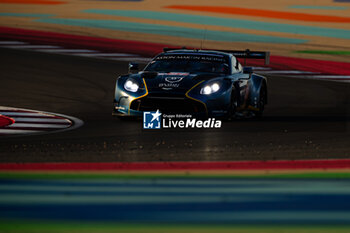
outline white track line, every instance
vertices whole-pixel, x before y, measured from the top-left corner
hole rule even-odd
[[[33,134],[42,132],[43,131],[35,130],[29,130],[13,129],[1,129],[0,127],[0,134]]]
[[[12,117],[17,123],[30,122],[37,122],[42,123],[40,122],[51,123],[64,123],[68,124],[72,123],[70,121],[66,119],[48,118],[33,118],[17,117]]]
[[[269,67],[253,67],[251,68],[255,71],[261,71],[259,70],[263,71],[267,70],[271,70],[271,68]]]
[[[21,45],[28,44],[28,43],[17,41],[0,41],[0,45]]]
[[[58,48],[62,48],[58,46],[48,45],[4,45],[6,46],[1,46],[1,47],[17,49],[42,49],[47,48],[47,49],[51,48],[49,49]]]
[[[289,77],[302,78],[307,78],[324,79],[342,79],[346,80],[349,79],[350,81],[350,76],[348,75],[307,75],[297,76],[293,75],[295,76],[291,76]]]
[[[3,136],[9,135],[14,136],[26,135],[37,134],[44,134],[62,132],[69,130],[75,129],[83,125],[83,122],[79,119],[73,117],[60,114],[38,111],[25,109],[15,108],[0,106],[0,114],[13,118],[15,121],[13,124],[0,128],[0,135]]]
[[[70,124],[52,124],[34,123],[16,123],[16,122],[13,124],[6,127],[9,128],[49,128],[66,128],[70,126]]]
[[[94,53],[99,51],[84,49],[66,49],[62,48],[64,49],[37,49],[36,51],[44,52],[55,53]]]
[[[86,49],[66,49],[59,46],[49,45],[31,45],[27,43],[23,42],[13,41],[0,41],[0,47],[18,49],[33,49],[38,52],[59,53],[67,53],[71,55],[85,57],[91,57],[102,58],[111,60],[124,61],[131,61],[148,62],[153,58],[143,58],[136,54],[120,53],[102,53],[98,51]]]
[[[311,76],[319,79],[349,79],[350,81],[350,76],[348,75],[314,75],[316,76]]]
[[[136,61],[147,62],[151,61],[151,58],[135,58],[129,57],[131,58],[111,58],[110,60],[125,61]]]
[[[258,73],[271,74],[319,74],[319,72],[313,72],[305,71],[289,70],[267,70],[265,71],[257,71]]]
[[[18,112],[4,111],[0,111],[0,114],[7,116],[40,116],[45,117],[45,116],[49,118],[56,118],[52,115],[42,114],[41,113],[31,112]]]
[[[86,53],[79,53],[74,55],[81,56],[88,56],[105,57],[139,57],[139,55],[134,54],[118,53],[90,53],[92,54]]]

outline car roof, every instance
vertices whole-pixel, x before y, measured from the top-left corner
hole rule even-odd
[[[176,53],[177,54],[190,54],[207,55],[216,55],[227,56],[231,56],[231,54],[225,52],[210,50],[194,50],[182,49],[178,49],[176,50],[170,50],[162,53],[163,55],[166,54]]]

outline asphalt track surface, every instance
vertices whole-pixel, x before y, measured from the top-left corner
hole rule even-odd
[[[5,106],[25,108],[60,113],[80,118],[85,122],[84,126],[78,129],[61,133],[33,136],[0,138],[0,162],[97,162],[120,161],[181,161],[244,160],[346,158],[350,157],[350,85],[346,83],[268,76],[268,103],[263,120],[238,120],[224,123],[222,129],[203,129],[143,130],[141,121],[122,121],[111,116],[115,80],[119,74],[127,73],[127,62],[118,62],[99,59],[50,54],[8,49],[0,49],[1,80],[0,85],[0,105]]]

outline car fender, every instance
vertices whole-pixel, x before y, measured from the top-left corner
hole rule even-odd
[[[264,86],[267,88],[267,81],[265,77],[256,74],[252,74],[249,88],[249,106],[256,108],[258,107],[258,103],[259,101],[261,88]],[[267,96],[265,96],[265,104],[267,104]],[[266,92],[267,94],[267,91]]]

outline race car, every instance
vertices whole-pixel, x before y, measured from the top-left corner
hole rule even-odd
[[[211,117],[233,119],[238,116],[261,117],[267,102],[267,81],[265,77],[255,74],[251,67],[243,67],[237,58],[244,58],[265,59],[265,64],[269,64],[269,52],[251,51],[247,50],[241,51],[218,51],[183,49],[171,49],[165,48],[163,52],[159,54],[148,63],[143,70],[139,72],[137,63],[129,63],[129,74],[118,77],[116,82],[113,111],[112,115],[123,117],[128,116],[137,116],[141,117],[144,111],[159,111],[163,113],[188,114],[197,117]]]

